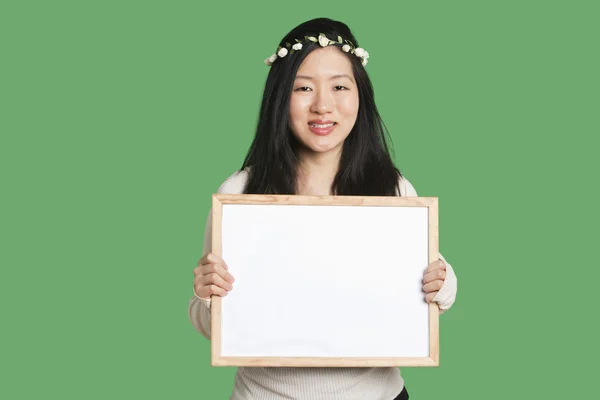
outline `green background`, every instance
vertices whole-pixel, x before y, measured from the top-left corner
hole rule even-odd
[[[370,54],[368,67],[381,113],[394,141],[396,164],[421,195],[440,197],[440,250],[458,273],[459,289],[455,306],[441,317],[441,367],[401,369],[412,399],[539,399],[586,398],[597,386],[598,331],[593,321],[598,314],[597,206],[599,110],[599,1],[416,1],[272,2],[122,1],[3,1],[0,6],[0,56],[1,290],[0,397],[8,399],[228,399],[236,369],[210,367],[208,343],[188,321],[187,303],[192,293],[193,270],[201,254],[204,226],[213,191],[240,166],[253,136],[267,68],[262,61],[274,52],[280,38],[298,23],[323,15],[346,22]]]

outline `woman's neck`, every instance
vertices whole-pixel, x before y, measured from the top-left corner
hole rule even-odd
[[[338,171],[341,152],[331,152],[325,153],[299,153],[299,160],[297,194],[302,195],[331,195],[331,188],[336,175]]]

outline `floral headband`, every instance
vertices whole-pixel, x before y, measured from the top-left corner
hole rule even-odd
[[[367,51],[359,47],[357,49],[351,41],[343,39],[339,36],[337,38],[337,43],[343,44],[342,49],[344,52],[353,54],[361,59],[361,64],[365,67],[368,61],[369,55]],[[292,45],[286,41],[286,47],[279,46],[277,53],[272,55],[264,61],[266,65],[271,66],[278,58],[283,58],[288,54],[288,50],[291,47],[289,54],[293,54],[294,52],[302,49],[303,47],[302,41],[295,39],[296,43]],[[304,36],[305,41],[318,42],[323,47],[336,44],[336,42],[327,38],[324,34],[320,33],[318,39],[312,36]]]

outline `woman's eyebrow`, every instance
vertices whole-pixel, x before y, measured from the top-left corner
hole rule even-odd
[[[331,80],[344,77],[350,79],[350,81],[354,83],[354,79],[349,75],[345,74],[336,74],[338,75],[334,75],[329,78]],[[305,75],[298,75],[297,74],[296,79],[302,79],[313,80],[313,78],[309,76]]]

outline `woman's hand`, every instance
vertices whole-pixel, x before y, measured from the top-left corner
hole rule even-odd
[[[233,287],[232,284],[235,280],[233,276],[229,273],[227,264],[219,257],[211,252],[200,259],[198,263],[198,267],[194,269],[194,291],[197,296],[201,298],[210,299],[211,295],[226,296]]]
[[[424,273],[423,286],[423,290],[426,294],[425,299],[427,303],[431,303],[433,299],[441,288],[444,283],[446,276],[446,266],[443,260],[436,260],[428,265],[427,269]]]

